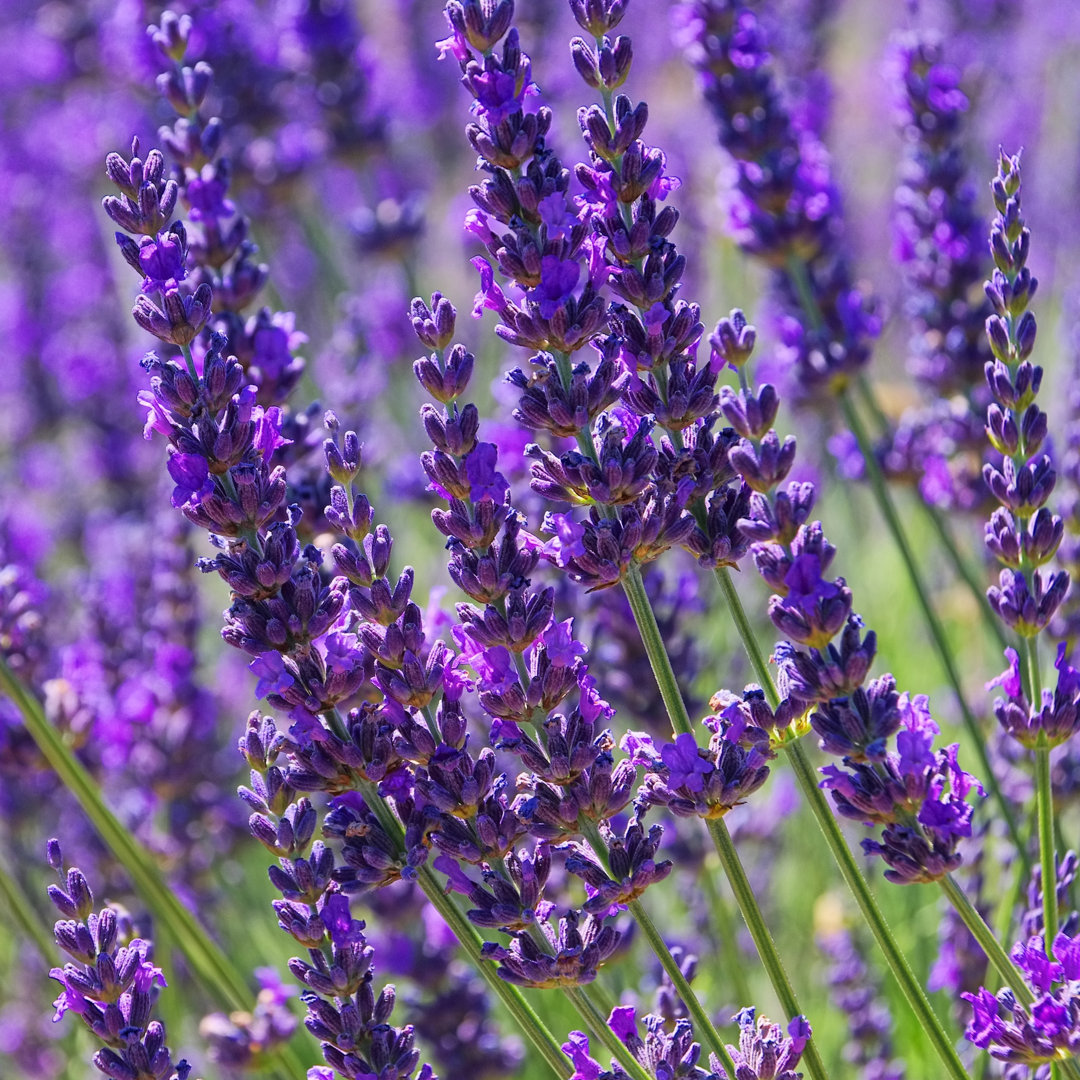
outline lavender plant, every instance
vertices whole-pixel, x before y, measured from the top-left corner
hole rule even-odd
[[[0,763],[6,784],[0,893],[28,944],[49,956],[35,899],[41,885],[24,856],[53,769],[64,788],[64,843],[87,849],[95,879],[149,912],[158,946],[132,937],[118,906],[95,912],[78,870],[49,892],[65,919],[56,940],[74,960],[52,973],[62,984],[57,1020],[72,1011],[105,1044],[94,1064],[123,1080],[184,1080],[161,1025],[150,1018],[168,971],[172,1044],[229,1076],[434,1080],[435,1074],[572,1080],[793,1080],[846,1074],[1080,1078],[1071,742],[1080,685],[1060,636],[1056,690],[1043,689],[1039,637],[1063,628],[1068,574],[1051,568],[1065,525],[1050,507],[1052,421],[1035,402],[1044,373],[1032,363],[1034,290],[1017,159],[1001,156],[987,308],[970,288],[983,274],[978,197],[964,186],[959,117],[983,106],[962,93],[927,36],[900,49],[907,138],[899,253],[927,417],[916,473],[947,394],[963,395],[964,450],[998,504],[985,543],[1006,568],[989,596],[1008,655],[992,755],[960,679],[983,682],[996,667],[973,638],[954,655],[921,579],[860,414],[874,413],[864,374],[887,313],[859,282],[857,247],[834,180],[827,36],[847,29],[829,5],[712,1],[678,5],[677,35],[704,79],[732,168],[727,233],[764,266],[775,317],[759,332],[737,305],[757,302],[741,273],[718,290],[694,262],[723,231],[695,204],[703,118],[686,95],[670,110],[658,11],[626,0],[449,0],[432,71],[417,50],[432,52],[437,11],[303,3],[164,13],[136,51],[129,15],[109,40],[148,79],[158,70],[159,148],[108,155],[119,268],[138,274],[133,326],[157,339],[138,376],[117,362],[116,385],[137,381],[146,441],[165,450],[165,470],[111,468],[94,525],[52,515],[63,541],[42,554],[16,512],[0,518]],[[841,407],[914,582],[933,642],[900,653],[829,483],[811,480],[782,405]],[[866,925],[812,944],[814,894],[839,870]],[[213,675],[199,593],[228,595],[219,632],[254,678]],[[475,319],[496,316],[495,342],[461,324],[447,287],[470,255],[479,278]],[[352,277],[340,228],[348,208],[368,198],[355,237],[387,270]],[[412,366],[424,401],[374,364],[402,353],[410,326],[424,351]],[[139,447],[135,385],[96,429]],[[958,697],[964,736],[955,742],[925,652],[937,654]],[[940,897],[951,950],[931,974],[922,935]],[[366,385],[342,386],[333,355],[355,333]],[[439,230],[467,187],[466,252]],[[428,183],[406,161],[433,159],[423,235],[408,194]],[[345,334],[324,297],[362,281]],[[23,1033],[9,1041],[21,1062],[63,1068]],[[951,498],[942,538],[968,527],[973,498]],[[456,64],[470,106],[464,139],[454,139]],[[222,801],[237,756],[250,772],[237,800]],[[407,285],[442,287],[409,305],[388,298]],[[967,1026],[967,1058],[941,1005]],[[21,428],[47,439],[44,407]],[[309,399],[313,384],[332,391],[331,409]]]

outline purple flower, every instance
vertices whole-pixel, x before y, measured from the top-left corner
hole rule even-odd
[[[1018,699],[1023,697],[1023,686],[1020,672],[1019,659],[1016,649],[1009,647],[1005,649],[1005,656],[1009,666],[1002,674],[985,683],[984,689],[989,690],[995,687],[1001,687],[1008,697]],[[1058,664],[1063,659],[1064,641],[1059,648]]]
[[[210,475],[206,459],[199,454],[173,453],[167,463],[168,470],[176,485],[172,495],[172,505],[177,508],[198,506],[204,498],[213,494],[215,490],[214,481]]]
[[[600,1065],[589,1056],[589,1037],[580,1031],[574,1031],[569,1034],[567,1042],[562,1045],[562,1050],[570,1059],[575,1071],[569,1080],[599,1080],[602,1071]]]
[[[584,655],[587,651],[586,646],[573,637],[573,617],[562,621],[552,621],[538,639],[546,648],[548,658],[556,665],[566,667],[573,666],[577,658]]]
[[[490,264],[486,259],[478,256],[471,260],[472,264],[480,272],[480,289],[475,295],[472,313],[474,318],[481,318],[484,310],[488,309],[501,313],[507,310],[509,303],[504,293],[494,279],[494,273]]]
[[[265,409],[256,405],[252,410],[252,419],[254,423],[253,448],[260,453],[265,461],[269,461],[279,447],[293,444],[293,440],[284,438],[281,434],[283,416],[280,408],[276,406]]]
[[[673,743],[663,744],[660,749],[661,760],[668,771],[668,785],[674,788],[684,787],[693,792],[702,792],[705,777],[713,771],[714,766],[701,752],[693,734],[684,732],[678,735]]]
[[[552,318],[561,305],[571,298],[579,280],[581,272],[581,264],[575,260],[564,260],[555,255],[546,255],[541,258],[541,279],[539,285],[531,291],[530,298],[538,303],[541,315],[545,318]]]
[[[263,653],[247,666],[258,678],[255,691],[257,699],[261,700],[271,693],[281,694],[294,684],[294,678],[287,672],[282,654],[276,651],[269,651]]]
[[[186,250],[182,234],[178,235],[171,231],[159,233],[156,239],[146,236],[140,238],[138,249],[138,264],[145,276],[141,288],[144,294],[173,288],[187,277],[186,261]]]
[[[477,504],[488,498],[498,504],[502,503],[509,488],[505,477],[497,471],[498,449],[494,443],[478,442],[464,459],[464,467],[470,486],[470,501]]]
[[[555,534],[543,547],[544,555],[551,559],[561,568],[569,567],[571,559],[583,557],[587,552],[583,541],[586,531],[584,524],[576,522],[569,513],[549,513],[545,515],[542,531]]]

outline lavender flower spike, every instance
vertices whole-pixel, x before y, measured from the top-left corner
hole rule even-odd
[[[187,1080],[191,1068],[186,1061],[172,1062],[163,1023],[152,1019],[154,988],[166,985],[161,969],[152,963],[152,943],[134,936],[130,919],[122,909],[109,906],[94,914],[91,889],[79,869],[70,868],[61,886],[49,886],[49,896],[63,918],[54,925],[56,943],[72,960],[49,973],[63,987],[55,1003],[55,1022],[69,1011],[77,1013],[94,1036],[106,1046],[93,1055],[94,1066],[110,1080]],[[48,841],[49,863],[60,873],[63,862],[59,841]]]

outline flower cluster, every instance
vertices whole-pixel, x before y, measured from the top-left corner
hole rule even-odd
[[[713,1055],[707,1070],[698,1065],[702,1048],[693,1039],[693,1031],[688,1021],[680,1018],[669,1031],[662,1016],[649,1014],[638,1020],[634,1007],[621,1005],[612,1011],[608,1021],[609,1028],[650,1075],[672,1080],[732,1080]],[[799,1080],[803,1074],[795,1071],[810,1034],[810,1026],[802,1016],[792,1019],[786,1036],[782,1028],[764,1018],[755,1019],[754,1009],[748,1007],[736,1016],[740,1031],[739,1046],[728,1046],[736,1070],[733,1080]],[[589,1040],[585,1033],[574,1031],[562,1048],[576,1069],[570,1080],[628,1080],[628,1074],[613,1061],[609,1071],[589,1056]],[[645,1027],[644,1037],[639,1032],[639,1022]]]
[[[95,913],[93,896],[85,877],[77,868],[68,869],[62,886],[49,886],[49,897],[63,918],[55,924],[55,943],[72,959],[61,968],[55,968],[49,973],[63,988],[55,1003],[57,1021],[68,1011],[78,1014],[94,1037],[105,1046],[92,1058],[96,1068],[111,1080],[187,1080],[191,1069],[186,1061],[172,1062],[163,1023],[152,1018],[155,987],[166,987],[163,971],[152,963],[152,943],[134,935],[130,918],[124,911],[108,906]],[[64,865],[59,841],[49,840],[48,860],[59,875]]]
[[[989,601],[1001,620],[1024,638],[1034,637],[1050,623],[1069,587],[1069,574],[1042,569],[1052,558],[1063,536],[1063,521],[1046,506],[1057,478],[1050,456],[1042,450],[1048,428],[1047,416],[1035,403],[1044,371],[1029,360],[1036,340],[1036,321],[1028,306],[1038,284],[1026,265],[1031,239],[1020,210],[1021,169],[1019,156],[1009,157],[1002,152],[992,190],[997,215],[991,227],[990,244],[995,268],[986,288],[993,310],[985,325],[994,360],[986,362],[986,380],[994,399],[987,409],[986,428],[991,445],[1002,458],[1000,466],[989,462],[984,467],[984,479],[999,505],[986,527],[986,547],[1005,567],[1000,576],[1000,586],[988,590]]]
[[[1061,933],[1054,940],[1053,960],[1048,957],[1042,936],[1037,935],[1017,944],[1011,954],[1034,994],[1034,1000],[1028,1005],[1020,1004],[1013,990],[1002,990],[996,995],[983,987],[974,995],[966,993],[962,996],[972,1005],[973,1017],[965,1033],[967,1039],[999,1060],[1034,1067],[1068,1059],[1080,1051],[1080,995],[1077,990],[1080,980],[1080,935],[1073,937]]]

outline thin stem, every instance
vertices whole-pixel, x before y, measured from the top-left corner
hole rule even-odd
[[[439,883],[430,867],[424,865],[418,871],[417,880],[428,899],[454,933],[470,961],[496,997],[500,1000],[522,1032],[534,1045],[556,1076],[565,1077],[569,1071],[567,1059],[559,1044],[519,989],[505,982],[496,974],[490,961],[484,958],[481,951],[483,943],[476,929],[459,910]],[[404,836],[399,826],[390,836],[403,846]]]
[[[1027,852],[1021,846],[1019,830],[1013,809],[1001,790],[990,761],[984,736],[975,717],[967,703],[949,642],[916,563],[910,544],[880,469],[858,412],[845,394],[839,399],[846,420],[855,437],[863,456],[871,488],[901,557],[934,642],[948,681],[953,688],[964,726],[978,758],[982,775],[1026,870],[1030,869]]]
[[[951,1041],[893,936],[819,786],[813,769],[800,742],[794,740],[783,744],[805,798],[808,802],[834,858],[911,1009],[929,1035],[942,1062],[953,1077],[966,1077],[966,1073]],[[726,594],[733,618],[743,637],[743,644],[755,667],[769,700],[775,704],[779,699],[771,674],[765,665],[738,595],[728,577]]]
[[[790,1019],[802,1013],[760,908],[723,821],[708,821],[707,825],[723,868],[731,884],[737,902],[777,996]],[[684,701],[638,567],[634,564],[623,580],[623,587],[636,622],[673,729],[677,733],[694,733]],[[824,1080],[826,1072],[812,1039],[804,1052],[803,1059],[812,1080]]]
[[[979,613],[984,626],[992,636],[1001,650],[1009,647],[1010,641],[1000,621],[994,613],[987,600],[985,588],[968,561],[959,549],[952,534],[945,517],[939,508],[924,501],[920,500],[926,515],[932,525],[956,572],[976,600]]]
[[[1035,769],[1037,812],[1041,869],[1044,927],[1044,942],[1047,956],[1053,959],[1053,944],[1058,933],[1057,882],[1054,831],[1054,822],[1049,747],[1040,747],[1035,750]]]
[[[984,583],[959,549],[941,509],[921,498],[919,503],[931,523],[957,574],[967,587],[976,601],[983,624],[1002,650],[1009,646],[1010,642],[999,619],[995,615],[987,600]],[[854,381],[854,388],[878,428],[879,435],[885,435],[890,429],[889,422],[876,399],[872,386],[864,373],[860,373]]]
[[[1011,884],[998,908],[995,919],[998,929],[998,939],[1004,941],[1012,940],[1012,927],[1016,911],[1019,906],[1027,881],[1024,873],[1015,873]],[[1027,831],[1022,841],[1025,851],[1030,851],[1033,838],[1037,831],[1037,819],[1029,818],[1027,825]]]
[[[192,350],[189,345],[181,345],[180,348],[186,364],[188,372],[193,380],[198,384],[199,378],[195,367]]]
[[[753,1000],[738,944],[735,917],[725,896],[721,895],[715,877],[715,869],[711,864],[704,867],[700,879],[711,918],[716,924],[720,941],[725,945],[727,978],[730,982],[735,1001],[740,1004],[750,1004]]]
[[[1000,976],[1014,993],[1021,1004],[1030,1005],[1034,998],[1021,973],[1011,960],[992,931],[972,904],[964,891],[951,875],[945,875],[939,882],[945,894]]]
[[[221,1007],[230,1011],[245,1010],[250,1007],[252,995],[243,977],[194,916],[179,900],[162,876],[152,857],[120,822],[106,805],[95,782],[47,719],[40,704],[13,673],[5,662],[0,658],[0,687],[20,711],[27,730],[54,771],[85,812],[100,837],[129,875],[136,891],[156,918],[170,929],[171,936],[188,960],[193,974],[210,998]],[[285,1046],[274,1052],[278,1062],[275,1071],[282,1077],[303,1075],[306,1067],[293,1049]]]
[[[621,582],[640,634],[673,730],[676,734],[693,733],[693,727],[674,672],[638,566],[633,564]]]
[[[919,1024],[929,1037],[947,1073],[956,1080],[968,1080],[967,1073],[948,1034],[935,1013],[923,989],[894,938],[842,833],[834,815],[818,785],[814,770],[800,742],[794,741],[784,745],[797,780],[844,878],[891,971]]]
[[[729,831],[722,819],[707,820],[707,826],[752,938],[778,998],[789,1019],[803,1014],[784,968],[774,941],[763,917]],[[811,1077],[827,1077],[826,1070],[812,1038],[806,1045],[802,1059]]]
[[[744,607],[732,581],[729,568],[723,567],[715,570],[715,576],[720,585],[727,605],[753,669],[771,707],[775,709],[780,700],[766,660],[751,626]]]
[[[735,1066],[721,1036],[676,962],[662,936],[639,899],[628,904],[629,909],[660,962],[690,1014],[699,1037],[717,1057],[730,1076],[735,1076]]]
[[[611,1030],[606,1021],[582,986],[566,989],[566,995],[580,1015],[586,1026],[605,1046],[634,1080],[654,1080],[650,1075]]]

